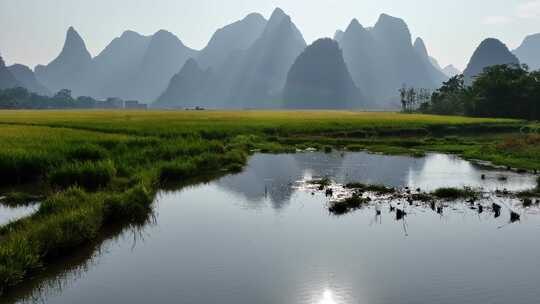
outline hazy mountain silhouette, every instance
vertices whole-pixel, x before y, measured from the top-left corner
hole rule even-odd
[[[281,96],[289,69],[297,57],[306,47],[306,43],[301,33],[291,20],[291,18],[278,8],[272,14],[262,34],[246,52],[237,57],[237,68],[232,74],[235,80],[230,91],[229,101],[231,106],[236,107],[274,107]]]
[[[427,88],[437,88],[447,77],[433,65],[425,46],[421,39],[413,46],[410,32],[406,23],[401,19],[382,14],[373,28],[364,28],[355,18],[350,24],[342,37],[338,39],[343,50],[344,57],[354,81],[365,96],[379,107],[398,107],[398,90],[404,84],[411,86]]]
[[[167,89],[157,100],[154,105],[158,107],[185,107],[208,106],[206,98],[208,90],[212,89],[208,87],[208,83],[211,73],[209,69],[205,71],[201,69],[197,62],[193,59],[189,59],[182,68],[179,73],[172,78]],[[177,102],[182,100],[182,103]]]
[[[411,86],[427,88],[434,88],[439,86],[445,78],[442,73],[438,74],[436,70],[429,62],[429,56],[424,55],[428,52],[420,54],[413,46],[410,32],[406,23],[401,19],[384,14],[382,14],[372,30],[373,35],[378,45],[378,51],[384,55],[383,62],[379,62],[389,66],[385,70],[389,69],[390,73],[385,76],[385,90],[383,94],[387,95],[386,101],[397,101],[397,90],[404,84]],[[384,95],[379,96],[384,99]]]
[[[517,49],[512,52],[517,56],[521,63],[527,64],[531,70],[536,70],[540,69],[540,34],[533,34],[535,35],[530,35],[526,37],[522,43]]]
[[[443,67],[443,72],[449,77],[453,77],[462,73],[461,71],[454,66],[453,65],[449,65],[444,68]]]
[[[71,89],[74,96],[86,95],[98,98],[117,97],[128,99],[136,99],[142,101],[152,101],[165,90],[171,78],[183,65],[187,59],[196,56],[197,52],[187,47],[174,35],[166,31],[161,30],[151,36],[144,36],[132,31],[125,31],[121,36],[114,39],[100,54],[93,58],[87,50],[83,40],[75,30],[71,27],[68,31],[65,44],[61,53],[55,60],[46,66],[36,66],[36,75],[39,81],[54,92],[64,88]]]
[[[345,34],[345,32],[341,30],[336,30],[335,35],[334,33],[334,37],[333,39],[339,43],[341,42]]]
[[[21,83],[18,81],[16,79],[13,75],[5,65],[5,63],[2,57],[0,55],[0,89],[3,89],[16,87],[21,86]]]
[[[442,72],[443,68],[440,65],[437,59],[431,56],[429,56],[430,63],[434,66],[437,70]]]
[[[474,77],[483,72],[484,69],[489,66],[505,64],[518,64],[520,63],[517,57],[511,53],[505,44],[496,39],[488,38],[483,41],[475,51],[470,60],[467,67],[464,72],[465,80],[468,84],[472,83]]]
[[[442,82],[448,78],[444,72],[437,59],[429,55],[426,45],[422,38],[418,37],[414,42],[413,46],[418,54],[424,62],[426,68],[432,75],[433,79],[437,79]]]
[[[135,79],[131,86],[132,93],[124,91],[122,95],[126,98],[133,98],[142,101],[153,101],[166,89],[171,79],[182,67],[187,60],[197,55],[197,51],[187,47],[173,34],[164,30],[160,30],[152,36],[141,62],[139,69],[135,72]]]
[[[95,97],[104,98],[108,97],[135,98],[134,87],[133,87],[135,75],[139,73],[143,60],[151,40],[152,36],[144,36],[132,31],[125,31],[121,36],[114,39],[99,55],[94,58],[92,66],[87,76],[86,82],[90,90],[88,94]]]
[[[13,65],[8,67],[8,68],[11,73],[20,84],[21,86],[25,87],[29,91],[41,95],[50,96],[52,92],[44,86],[37,80],[33,71],[28,67],[24,65],[18,64]]]
[[[337,42],[329,38],[317,40],[304,51],[296,60],[289,71],[283,95],[284,104],[286,108],[306,109],[304,108],[317,109],[338,109],[353,108],[362,106],[362,96],[353,81],[343,58],[343,54]]]
[[[232,52],[244,50],[248,49],[262,33],[268,21],[262,15],[254,13],[247,16],[243,19],[226,26],[216,31],[205,48],[200,53],[197,58],[198,63],[204,68],[213,67],[220,67],[228,58]]]
[[[258,38],[245,50],[230,48],[230,53],[219,58],[225,58],[221,64],[217,63],[209,70],[205,70],[211,60],[204,66],[196,68],[190,63],[191,67],[178,74],[183,77],[176,77],[175,81],[171,81],[167,90],[159,99],[155,106],[172,106],[181,107],[194,105],[192,100],[185,100],[186,96],[193,98],[197,96],[198,101],[204,101],[197,105],[207,107],[219,107],[234,108],[253,107],[257,108],[278,106],[287,75],[289,69],[296,58],[305,48],[306,44],[300,32],[285,13],[281,9],[276,9],[262,31]],[[246,25],[252,23],[261,24],[260,18],[255,15],[250,15],[233,27],[234,31],[229,28],[226,32],[236,32],[227,36],[238,40]],[[193,87],[191,77],[199,80],[204,79],[205,83]],[[179,94],[179,90],[174,87],[188,88],[193,91]],[[242,45],[231,41],[223,44],[232,45]],[[244,40],[244,47],[249,41]],[[200,77],[202,72],[206,77]],[[223,32],[215,35],[222,36]],[[195,74],[190,76],[189,72]],[[210,58],[217,58],[206,55]],[[174,95],[175,91],[178,95]]]
[[[383,61],[382,55],[378,50],[377,44],[369,29],[364,28],[355,18],[348,26],[341,39],[340,45],[343,51],[344,58],[352,77],[356,84],[367,99],[371,102],[377,100],[384,90],[384,78],[386,74],[390,73],[390,69]]]
[[[84,41],[74,28],[70,27],[67,32],[65,42],[61,53],[51,62],[47,66],[40,65],[36,66],[35,71],[36,78],[51,91],[56,92],[62,89],[71,89],[76,96],[86,90],[82,89],[87,85],[84,80],[85,74],[92,62],[92,58],[86,47]]]
[[[448,78],[442,71],[440,66],[435,58],[431,57],[428,52],[425,43],[419,36],[414,42],[413,46],[417,52],[424,64],[425,68],[428,72],[431,79],[437,83],[441,83],[447,80]]]

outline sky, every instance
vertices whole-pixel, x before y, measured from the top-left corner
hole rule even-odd
[[[442,66],[453,64],[461,69],[465,67],[475,49],[484,38],[491,37],[500,39],[512,49],[517,48],[526,35],[540,32],[540,0],[343,0],[95,0],[91,1],[73,0],[0,0],[0,54],[8,64],[21,63],[33,67],[37,64],[46,64],[56,57],[61,50],[68,26],[74,26],[84,39],[90,52],[95,56],[113,39],[126,30],[133,30],[146,35],[165,29],[175,34],[188,46],[197,49],[203,48],[216,30],[253,12],[258,12],[268,18],[275,7],[280,7],[287,13],[302,32],[308,43],[322,37],[332,37],[336,29],[343,29],[356,17],[364,27],[374,25],[380,14],[385,13],[405,19],[414,38],[420,36],[426,43],[429,53],[437,59]]]

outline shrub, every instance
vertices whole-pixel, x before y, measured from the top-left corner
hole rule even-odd
[[[74,163],[63,166],[53,171],[49,176],[49,180],[52,185],[59,186],[65,188],[70,186],[77,185],[89,190],[94,190],[105,187],[109,184],[116,174],[116,169],[113,162],[109,160],[105,161],[95,162]]]

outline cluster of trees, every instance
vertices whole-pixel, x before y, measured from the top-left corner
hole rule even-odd
[[[419,105],[423,104],[429,101],[431,97],[431,92],[427,89],[417,89],[413,87],[408,87],[404,84],[400,90],[399,88],[400,99],[401,101],[402,111],[406,113],[413,113],[417,108],[418,110]]]
[[[115,98],[110,98],[104,101],[95,99],[91,97],[80,96],[74,99],[70,90],[64,89],[61,90],[51,97],[45,96],[30,92],[25,88],[21,87],[0,90],[0,108],[3,109],[81,109],[104,108],[123,108],[123,100]]]
[[[415,105],[414,111],[431,114],[450,115],[461,115],[482,117],[519,118],[517,119],[540,120],[540,71],[529,71],[526,65],[509,64],[511,65],[498,65],[489,67],[476,77],[470,86],[467,86],[463,75],[458,75],[448,80],[426,100]],[[410,107],[403,110],[411,111]]]

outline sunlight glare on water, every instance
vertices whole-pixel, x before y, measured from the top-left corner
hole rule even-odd
[[[322,299],[318,302],[315,304],[343,304],[336,301],[334,299],[332,291],[327,289],[323,293]]]

